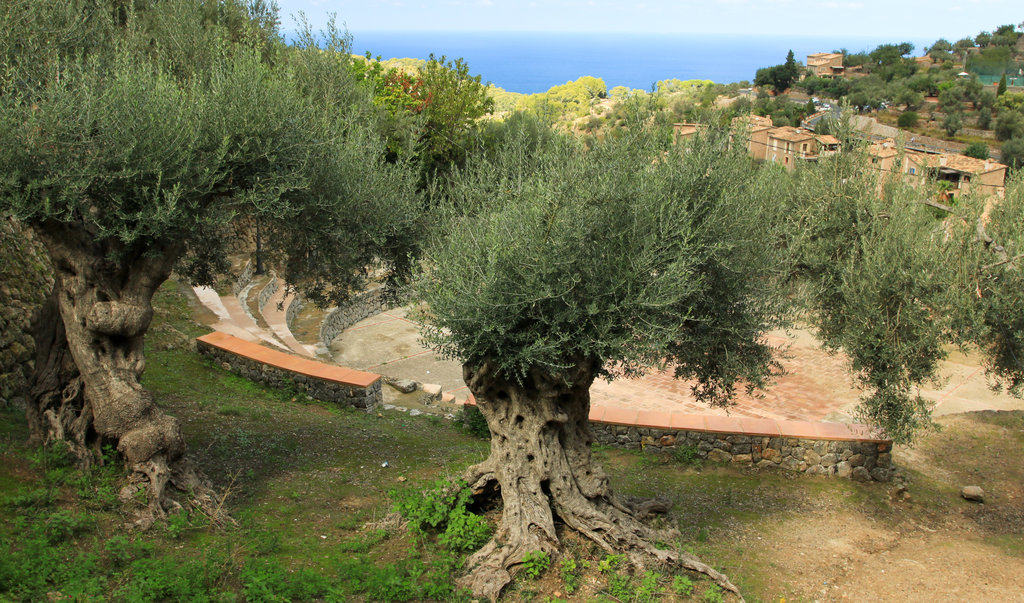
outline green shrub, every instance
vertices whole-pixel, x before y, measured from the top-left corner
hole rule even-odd
[[[456,419],[460,422],[468,433],[482,439],[490,439],[490,431],[485,418],[477,406],[473,405],[464,405],[461,410],[457,413]]]
[[[658,599],[661,589],[659,583],[662,577],[661,574],[649,571],[646,571],[641,578],[640,583],[635,592],[634,599],[639,603],[652,603]]]
[[[966,156],[983,160],[988,159],[990,155],[988,146],[984,143],[980,142],[975,142],[968,145],[965,149],[963,153]]]
[[[672,451],[672,458],[677,463],[686,466],[693,466],[700,465],[701,459],[698,449],[694,446],[688,445],[677,445]]]
[[[328,593],[329,586],[325,578],[309,568],[303,568],[296,571],[288,571],[277,562],[263,559],[255,559],[247,562],[241,573],[243,593],[249,603],[272,603],[296,600],[300,601],[311,600],[322,597]]]
[[[565,589],[567,594],[571,594],[578,589],[580,582],[580,578],[579,567],[575,559],[569,558],[564,558],[561,564],[560,575],[564,583]]]
[[[608,591],[611,596],[621,601],[627,601],[632,599],[633,591],[631,584],[632,580],[629,575],[613,574],[609,577],[608,586]]]
[[[525,576],[531,580],[535,580],[549,568],[551,563],[550,555],[543,551],[538,550],[536,551],[528,551],[524,556],[522,562],[522,570]]]
[[[898,116],[897,123],[898,127],[903,128],[909,128],[913,127],[918,123],[919,117],[918,113],[913,111],[905,111]]]
[[[490,538],[491,528],[483,518],[469,512],[467,506],[471,500],[472,494],[468,486],[463,482],[453,483],[440,479],[428,490],[411,489],[400,492],[394,491],[390,494],[396,500],[394,510],[403,516],[408,522],[410,530],[420,535],[431,533],[438,534],[438,542],[452,551],[466,551],[478,549]]]
[[[724,594],[721,588],[714,584],[710,584],[703,594],[703,600],[707,603],[723,603],[724,599]]]
[[[694,583],[688,576],[678,575],[673,578],[672,590],[677,594],[683,596],[688,596],[692,595],[694,588]]]

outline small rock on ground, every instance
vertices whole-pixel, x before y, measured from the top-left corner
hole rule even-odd
[[[982,488],[978,486],[964,486],[961,490],[961,497],[969,501],[984,502],[984,492]]]
[[[414,392],[418,387],[417,382],[408,379],[386,378],[385,382],[398,391],[406,394]]]

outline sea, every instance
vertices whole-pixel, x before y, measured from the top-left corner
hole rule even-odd
[[[526,32],[352,31],[354,53],[367,53],[384,58],[427,58],[432,53],[466,60],[472,74],[508,91],[522,93],[537,93],[586,75],[602,78],[609,89],[618,86],[648,90],[658,81],[669,79],[706,79],[720,84],[754,80],[756,69],[783,63],[789,50],[793,51],[798,62],[805,62],[808,54],[845,48],[851,52],[870,51],[880,44],[907,41],[914,43],[917,57],[932,40],[897,40],[867,37],[811,37],[692,34],[580,33]]]

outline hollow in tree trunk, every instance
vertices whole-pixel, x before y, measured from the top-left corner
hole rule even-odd
[[[477,496],[499,489],[503,503],[503,515],[493,539],[466,561],[471,572],[459,582],[478,596],[495,600],[529,551],[557,552],[559,545],[554,518],[598,544],[610,554],[623,554],[638,571],[653,565],[676,565],[706,574],[726,590],[737,591],[726,577],[688,554],[655,548],[654,541],[671,542],[677,533],[674,529],[656,529],[646,523],[643,517],[653,511],[665,511],[665,504],[629,502],[614,495],[607,476],[591,457],[592,437],[588,420],[590,403],[589,389],[595,377],[595,363],[580,361],[558,375],[534,368],[521,383],[502,377],[489,361],[478,366],[464,365],[464,378],[491,430],[491,451],[487,460],[466,470],[466,480]]]
[[[170,495],[168,483],[188,495],[187,503],[219,516],[217,501],[208,482],[188,460],[178,420],[161,412],[139,381],[144,369],[144,336],[153,315],[151,303],[155,291],[168,278],[181,249],[178,243],[141,250],[125,249],[113,240],[98,240],[82,226],[51,221],[35,227],[48,251],[55,277],[54,291],[36,326],[37,362],[33,385],[33,402],[28,414],[33,439],[44,442],[64,440],[83,466],[99,459],[100,446],[105,442],[115,443],[132,474],[132,483],[146,490],[148,503],[137,522],[144,528],[181,504]],[[129,497],[132,491],[129,486],[122,494]]]

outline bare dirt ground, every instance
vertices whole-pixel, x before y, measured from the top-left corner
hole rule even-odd
[[[875,485],[865,501],[856,498],[810,500],[810,509],[788,517],[745,525],[738,537],[742,548],[750,547],[763,586],[747,600],[786,601],[1024,601],[1024,412],[989,411],[942,418],[943,431],[926,435],[915,449],[897,448],[896,461],[904,470],[908,500],[897,485]],[[986,492],[985,503],[967,502],[958,495],[963,485],[980,485]]]

